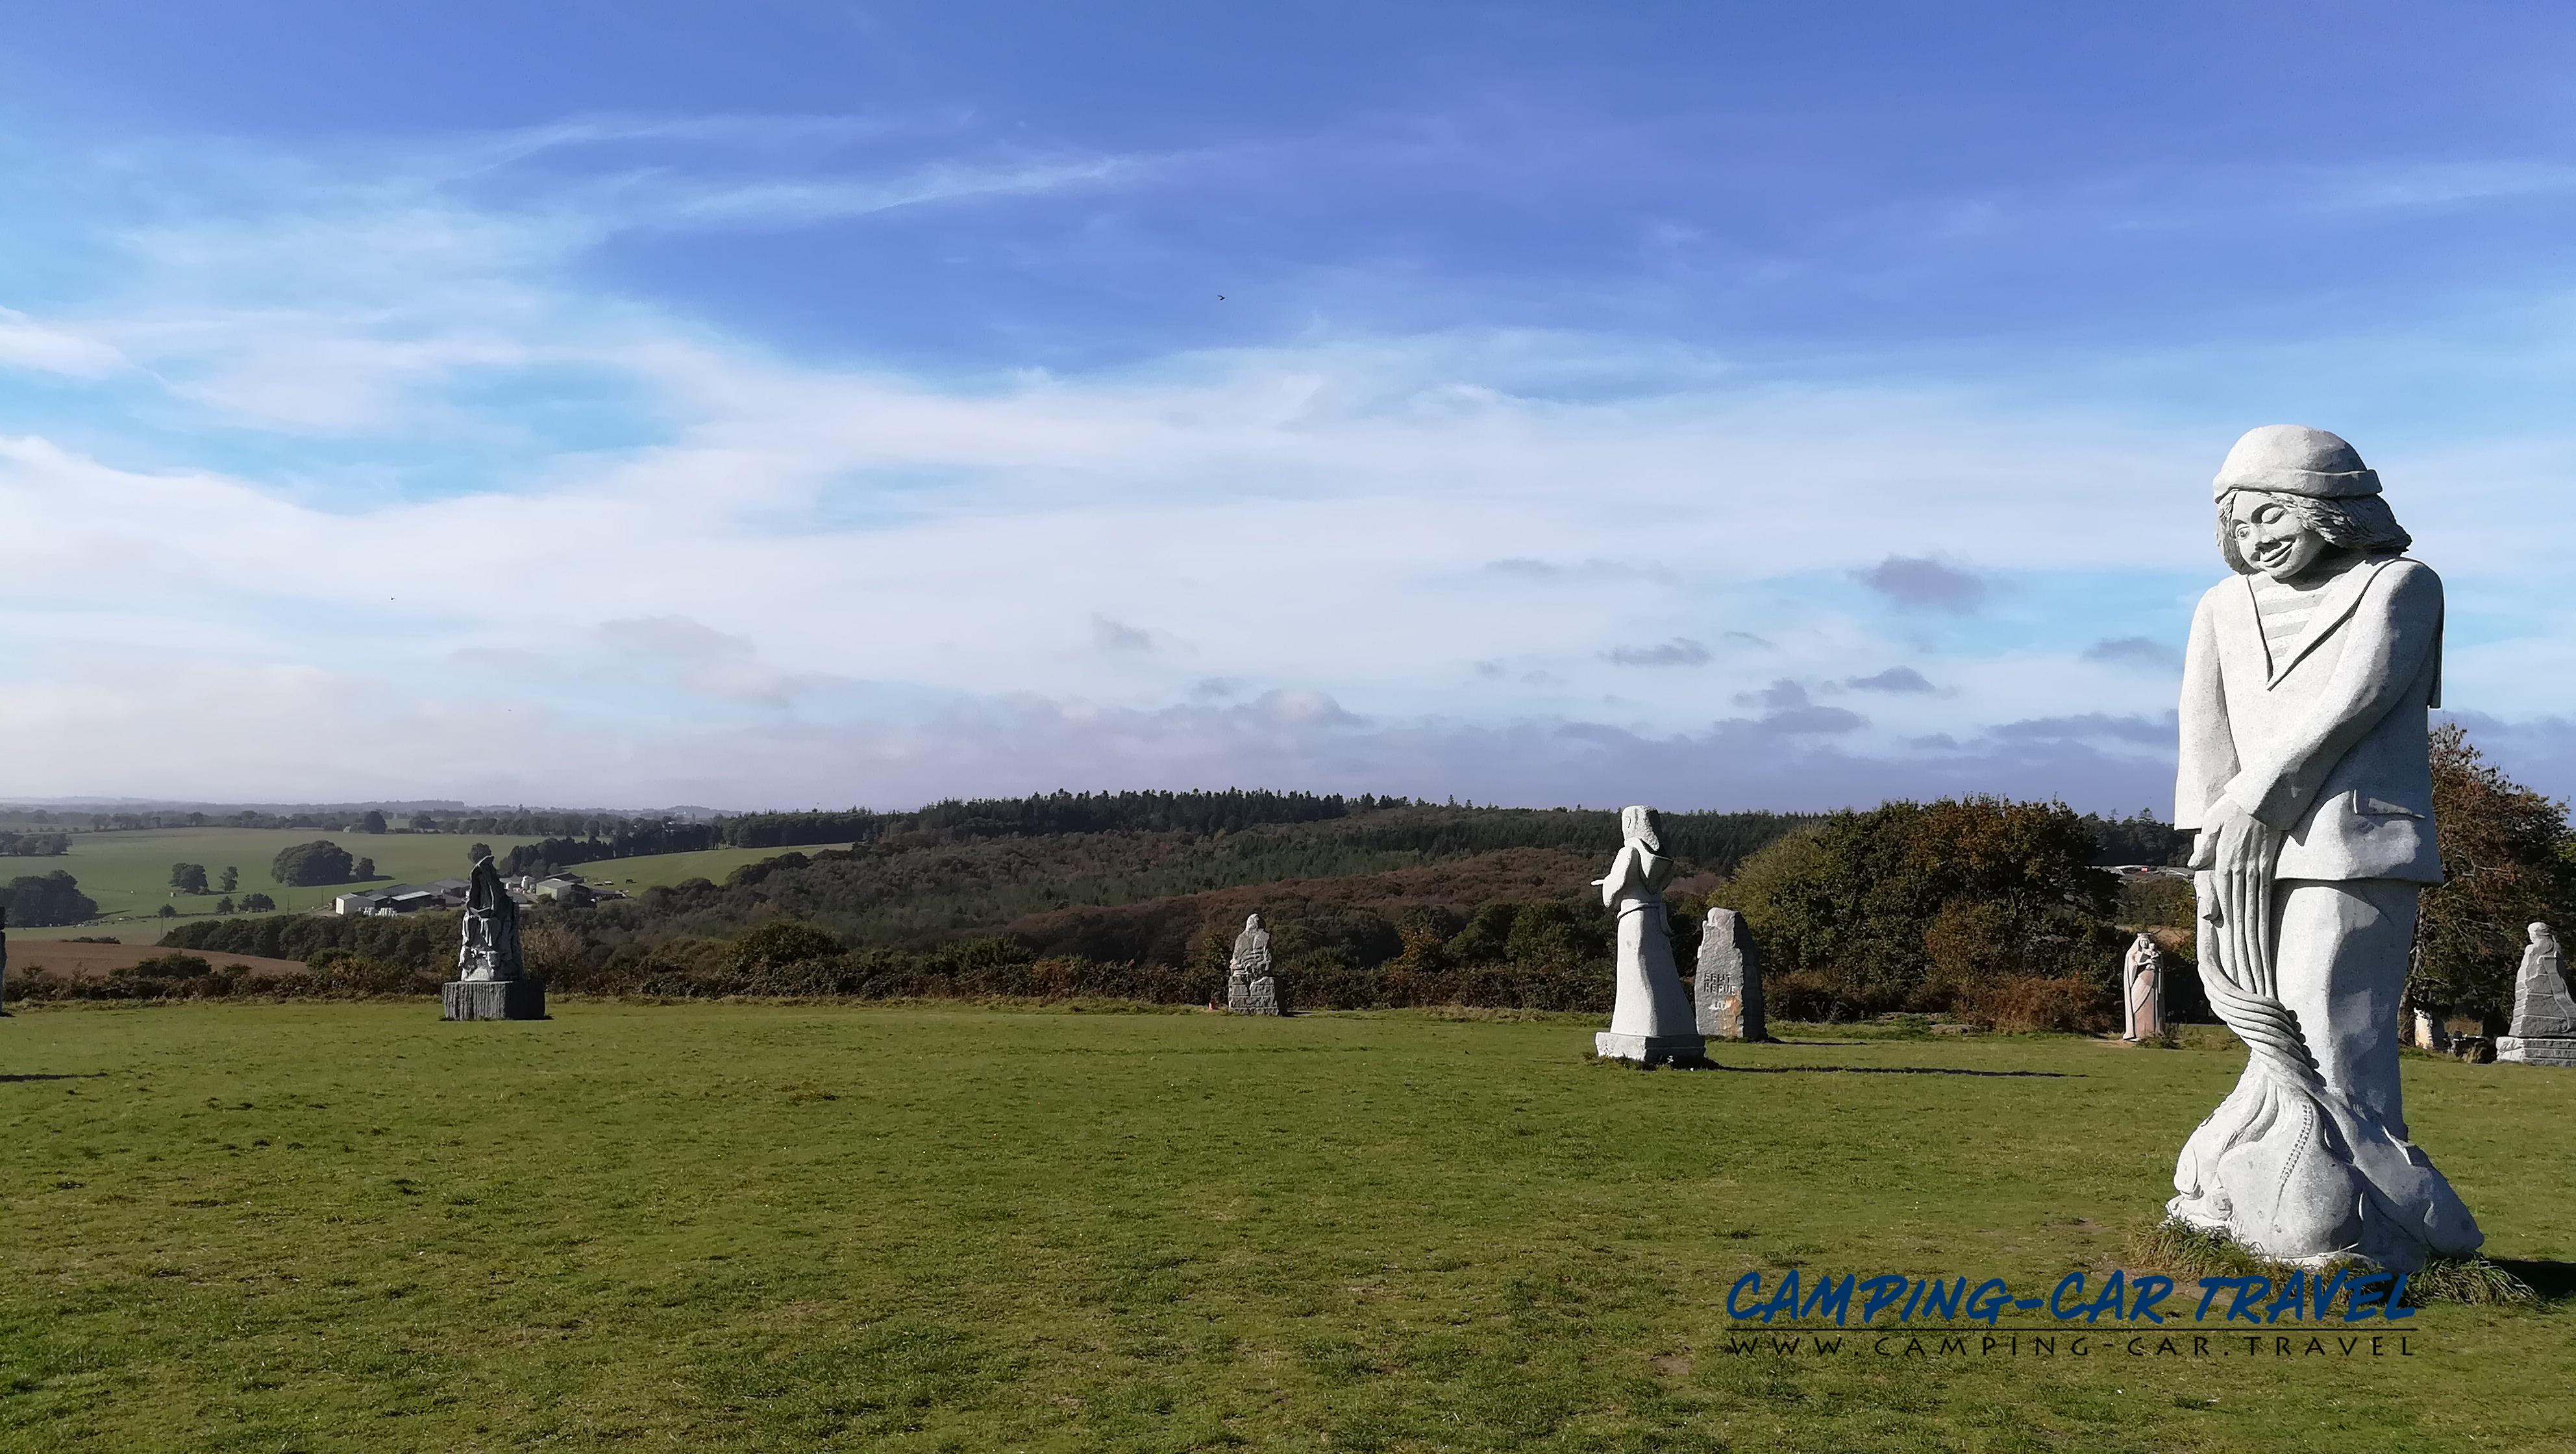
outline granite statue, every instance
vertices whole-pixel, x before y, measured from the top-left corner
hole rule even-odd
[[[1758,955],[1741,915],[1729,908],[1713,907],[1706,912],[1692,989],[1698,1030],[1703,1037],[1753,1041],[1767,1040]]]
[[[2250,1050],[2241,1081],[2189,1138],[2178,1159],[2169,1215],[2280,1261],[2313,1263],[2350,1255],[2399,1271],[2475,1250],[2484,1240],[2472,1215],[2428,1157],[2406,1138],[2396,1028],[2421,890],[2443,877],[2433,830],[2427,710],[2439,702],[2443,592],[2435,572],[2403,554],[2413,543],[2381,497],[2381,481],[2344,439],[2317,429],[2267,425],[2238,440],[2214,481],[2219,551],[2235,574],[2204,594],[2193,619],[2181,694],[2176,826],[2194,830],[2201,978],[2214,1009]]]
[[[2164,1003],[2165,964],[2163,951],[2150,935],[2140,932],[2123,958],[2122,971],[2124,1019],[2123,1039],[2129,1041],[2157,1040],[2165,1034]]]
[[[1275,970],[1270,937],[1258,913],[1248,915],[1243,929],[1236,938],[1229,958],[1227,1008],[1234,1013],[1281,1015],[1288,1012]]]
[[[1673,860],[1661,853],[1658,816],[1648,807],[1632,806],[1622,811],[1623,843],[1607,876],[1594,882],[1616,919],[1616,993],[1611,1028],[1596,1035],[1596,1055],[1643,1062],[1695,1064],[1705,1060],[1705,1041],[1675,965],[1665,901],[1661,891],[1676,870]]]
[[[491,859],[485,856],[474,866],[461,928],[456,980],[441,986],[446,1019],[545,1019],[543,985],[525,975],[516,908]]]
[[[2496,1040],[2496,1060],[2506,1062],[2576,1067],[2576,998],[2571,1000],[2560,947],[2550,926],[2542,922],[2528,925],[2528,940],[2518,973],[2510,1032]]]

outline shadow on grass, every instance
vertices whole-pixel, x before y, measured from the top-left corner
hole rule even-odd
[[[2540,1298],[2552,1302],[2576,1296],[2576,1263],[2541,1259],[2535,1260],[2496,1258],[2491,1260],[2493,1265],[2517,1278]]]
[[[1708,1067],[1738,1073],[1763,1074],[1817,1073],[1836,1074],[1935,1075],[2004,1078],[2085,1078],[2082,1073],[2052,1072],[2029,1070],[1987,1070],[1963,1068],[1908,1067],[1807,1066],[1764,1067],[1719,1065]]]
[[[102,1071],[83,1073],[52,1073],[0,1074],[0,1083],[36,1082],[88,1078],[102,1078],[109,1073]]]

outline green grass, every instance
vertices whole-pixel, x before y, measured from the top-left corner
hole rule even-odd
[[[0,1447],[33,1450],[867,1449],[871,1450],[2316,1451],[2576,1448],[2568,1304],[2429,1307],[2407,1326],[2409,1356],[2208,1357],[1729,1354],[1725,1292],[1748,1269],[1998,1276],[2042,1294],[2064,1271],[2118,1266],[2131,1229],[2158,1216],[2176,1146],[2235,1078],[2242,1052],[2125,1050],[2070,1037],[1814,1038],[1721,1050],[1730,1071],[1648,1073],[1585,1061],[1592,1021],[1403,1014],[1252,1018],[945,1008],[567,1003],[549,1023],[441,1025],[424,1003],[38,1008],[0,1024],[10,1076],[0,1087]],[[2497,1259],[2576,1260],[2575,1079],[2526,1067],[2407,1063],[2413,1129],[2481,1216]]]
[[[334,896],[362,884],[290,889],[272,881],[270,867],[280,849],[326,837],[357,856],[374,858],[381,883],[461,876],[470,868],[466,855],[475,838],[435,834],[330,834],[311,829],[283,830],[200,827],[75,834],[70,854],[52,858],[0,859],[0,876],[69,870],[105,916],[142,921],[170,903],[188,918],[209,915],[219,895],[173,897],[168,880],[174,862],[205,863],[212,883],[226,866],[237,867],[241,878],[234,894],[266,892],[286,911],[327,907]],[[98,927],[12,928],[12,937],[56,937],[99,932]],[[534,838],[489,839],[499,853]]]
[[[644,887],[677,884],[699,876],[721,884],[737,867],[793,852],[811,855],[826,848],[848,848],[845,844],[720,849],[603,861],[573,868],[588,881],[632,892]]]
[[[111,923],[10,929],[12,937],[44,939],[106,932],[127,938],[168,927],[156,914],[164,903],[180,909],[182,918],[210,917],[219,895],[173,895],[168,883],[173,863],[205,863],[212,882],[228,864],[241,870],[236,894],[265,891],[285,911],[326,909],[336,895],[367,884],[288,889],[272,881],[269,868],[279,850],[326,837],[357,856],[374,858],[379,878],[373,886],[463,876],[470,867],[466,853],[479,840],[502,854],[535,838],[484,838],[447,834],[327,834],[316,831],[200,827],[77,834],[70,854],[47,858],[0,858],[0,878],[69,870]],[[583,877],[629,889],[679,883],[698,875],[720,881],[735,867],[789,850],[735,849],[612,860],[576,868]]]

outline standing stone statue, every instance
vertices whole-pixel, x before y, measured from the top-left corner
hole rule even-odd
[[[1278,1015],[1287,1012],[1274,970],[1270,937],[1257,912],[1247,916],[1244,927],[1235,940],[1229,962],[1228,985],[1228,1010],[1237,1013]]]
[[[476,862],[463,918],[457,980],[441,986],[446,1020],[545,1019],[543,984],[525,977],[517,918],[517,907],[505,889],[490,857]]]
[[[1617,917],[1616,962],[1617,987],[1611,1028],[1596,1035],[1597,1056],[1635,1060],[1650,1065],[1667,1062],[1697,1063],[1705,1060],[1705,1044],[1674,962],[1663,888],[1675,871],[1673,860],[1661,854],[1658,817],[1649,807],[1631,806],[1622,811],[1623,844],[1607,876],[1594,882]]]
[[[2521,960],[2510,1033],[2495,1042],[2498,1061],[2576,1067],[2576,999],[2570,998],[2560,947],[2549,925],[2535,922],[2527,927],[2529,942]]]
[[[1734,909],[1711,907],[1705,916],[1693,987],[1697,1029],[1703,1037],[1755,1041],[1769,1040],[1764,1016],[1759,959],[1743,918]]]
[[[2220,551],[2236,575],[2206,592],[2193,619],[2181,699],[2176,826],[2198,830],[2194,853],[2203,982],[2214,1009],[2251,1051],[2241,1081],[2182,1148],[2168,1214],[2279,1261],[2308,1261],[2350,1252],[2397,1271],[2473,1251],[2484,1241],[2473,1217],[2428,1157],[2406,1140],[2395,1032],[2421,889],[2443,877],[2433,833],[2427,710],[2439,700],[2443,588],[2431,569],[2401,555],[2412,543],[2380,496],[2381,482],[2342,438],[2316,429],[2270,425],[2248,433],[2233,447],[2215,480]]]
[[[2166,971],[2162,949],[2149,934],[2140,932],[2123,959],[2124,1041],[2160,1040],[2165,1031],[2164,1008],[2164,983]]]

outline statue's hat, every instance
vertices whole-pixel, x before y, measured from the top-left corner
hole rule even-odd
[[[2214,481],[2213,498],[2223,498],[2229,490],[2240,489],[2296,494],[2316,498],[2344,498],[2379,494],[2382,487],[2376,472],[2364,466],[2356,450],[2342,438],[2327,431],[2292,425],[2269,425],[2250,430],[2232,447]]]

